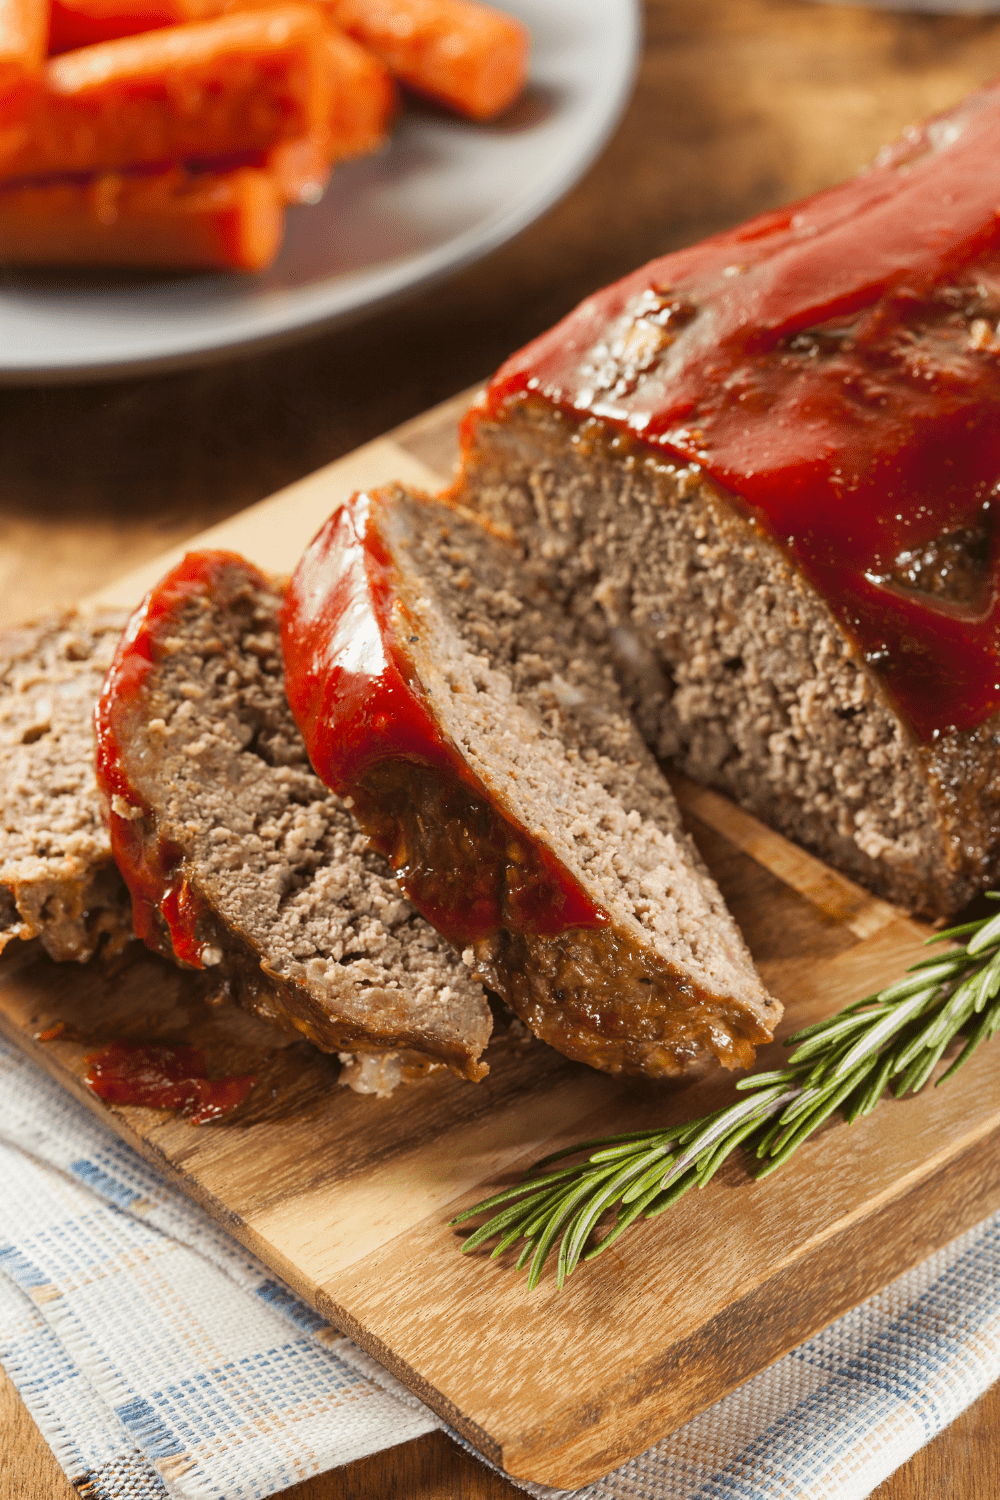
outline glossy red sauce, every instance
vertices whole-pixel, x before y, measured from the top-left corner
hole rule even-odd
[[[750,519],[768,531],[815,583],[922,740],[977,726],[1000,708],[1000,622],[994,525],[1000,492],[1000,84],[994,84],[946,115],[911,130],[853,181],[657,261],[589,299],[555,328],[511,358],[494,378],[481,409],[470,414],[464,441],[471,446],[480,414],[499,417],[510,403],[537,395],[580,420],[595,416],[674,461],[694,462],[741,500]],[[936,537],[966,528],[985,534],[991,551],[987,585],[973,602],[949,603],[899,583],[900,569]]]
[[[190,553],[152,590],[130,620],[119,643],[95,711],[97,781],[104,800],[113,855],[132,897],[133,922],[137,935],[155,951],[161,951],[163,919],[177,960],[202,969],[205,944],[198,936],[199,902],[181,871],[181,850],[150,832],[152,820],[144,800],[128,779],[125,753],[138,727],[148,719],[148,680],[163,651],[175,620],[194,597],[215,598],[223,587],[228,569],[237,568],[241,577],[266,581],[240,555],[219,550]],[[116,795],[133,808],[141,809],[146,817],[128,818],[113,810]]]
[[[140,1105],[180,1112],[194,1124],[203,1124],[229,1113],[243,1103],[256,1082],[255,1076],[231,1076],[209,1080],[203,1054],[195,1047],[137,1043],[125,1040],[115,1040],[87,1058],[88,1070],[84,1079],[95,1094],[108,1103]]]
[[[491,798],[454,743],[439,728],[405,642],[411,631],[393,562],[379,531],[379,498],[356,495],[330,518],[303,556],[290,585],[283,613],[282,640],[289,702],[318,776],[337,793],[353,800],[356,815],[375,846],[391,860],[405,891],[433,925],[461,947],[510,924],[549,936],[573,927],[602,927],[609,920],[550,851],[533,843],[504,813],[502,822],[490,816]],[[392,799],[405,793],[397,777],[391,786],[383,774],[388,763],[418,768],[413,785],[423,785],[429,808],[455,810],[462,802],[485,826],[480,860],[468,860],[469,883],[458,889],[448,870],[429,871],[425,861],[419,877],[400,841],[401,818],[391,810]],[[492,877],[500,869],[500,886]]]

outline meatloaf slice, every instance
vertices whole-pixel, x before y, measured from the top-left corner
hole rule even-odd
[[[479,974],[541,1038],[572,1058],[611,1072],[673,1077],[716,1057],[728,1066],[749,1064],[755,1043],[768,1040],[781,1009],[762,988],[738,929],[681,826],[674,799],[621,701],[607,651],[590,649],[545,588],[525,577],[521,553],[467,515],[391,488],[356,497],[332,516],[304,556],[290,587],[282,624],[289,699],[318,773],[350,802],[359,821],[396,869],[402,887],[431,922],[465,952]]]
[[[118,944],[132,936],[130,900],[113,861],[93,771],[93,708],[126,617],[120,610],[66,612],[0,633],[0,951],[14,938],[38,938],[52,959],[85,962],[105,939]]]
[[[132,892],[136,931],[154,950],[197,968],[211,968],[236,1001],[331,1051],[404,1053],[403,1062],[443,1062],[459,1075],[478,1080],[488,1069],[479,1059],[492,1029],[488,1002],[458,955],[403,898],[386,861],[371,849],[344,806],[313,774],[285,698],[278,630],[279,587],[234,553],[192,553],[151,592],[123,635],[98,706],[98,781],[106,802],[114,854]]]

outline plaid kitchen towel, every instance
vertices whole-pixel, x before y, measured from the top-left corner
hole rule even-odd
[[[269,1495],[311,1475],[440,1427],[439,1419],[317,1314],[17,1050],[0,1041],[0,1359],[70,1479],[89,1500],[238,1500]],[[1000,1376],[1000,1220],[997,1214],[641,1456],[573,1497],[584,1500],[860,1500]],[[567,1493],[525,1485],[540,1500]]]

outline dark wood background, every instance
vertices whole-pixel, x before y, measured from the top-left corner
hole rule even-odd
[[[531,229],[478,265],[382,315],[298,345],[184,373],[95,385],[0,390],[0,621],[12,621],[75,598],[474,382],[595,288],[650,258],[837,180],[860,166],[911,120],[946,107],[1000,70],[1000,17],[936,17],[788,0],[648,0],[643,60],[633,101],[604,154],[579,185]],[[503,1500],[521,1493],[435,1434],[287,1490],[287,1500]],[[878,1500],[982,1500],[1000,1495],[1000,1386],[877,1490]],[[73,1494],[8,1381],[0,1380],[0,1500],[66,1500]]]

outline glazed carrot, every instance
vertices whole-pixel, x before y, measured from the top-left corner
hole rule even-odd
[[[212,17],[221,13],[226,8],[222,0],[52,0],[48,50],[51,55],[159,28],[169,27]]]
[[[0,179],[87,172],[264,149],[280,141],[302,137],[326,122],[329,104],[323,21],[318,11],[305,5],[288,5],[144,33],[71,52],[49,60],[44,73],[45,87],[32,115],[30,138],[17,150],[0,155]]]
[[[379,148],[385,140],[398,106],[398,96],[391,74],[378,58],[337,29],[328,27],[326,42],[326,53],[330,76],[329,151],[332,159],[337,160],[363,155]]]
[[[331,165],[328,147],[328,133],[325,127],[310,136],[279,144],[259,154],[253,164],[268,172],[275,182],[284,202],[290,204],[299,203],[314,204],[321,199],[331,172]]]
[[[19,125],[29,101],[32,82],[40,74],[45,54],[48,29],[48,0],[0,0],[0,133],[5,133],[8,125]]]
[[[245,167],[226,174],[189,175],[180,167],[149,175],[130,178],[110,173],[85,183],[67,182],[32,184],[0,190],[0,260],[7,263],[40,264],[92,264],[257,270],[271,264],[281,243],[284,205],[274,180],[267,173]]]
[[[337,30],[329,26],[325,53],[329,69],[330,105],[327,121],[303,138],[278,144],[261,152],[243,153],[224,162],[200,162],[207,167],[250,165],[269,171],[276,179],[287,203],[318,203],[331,173],[331,162],[370,153],[384,142],[398,103],[397,92],[391,76],[378,60]]]
[[[399,106],[398,93],[391,72],[371,51],[355,42],[336,26],[329,23],[326,27],[325,57],[330,95],[330,107],[326,125],[328,141],[324,148],[317,134],[316,140],[332,161],[348,159],[372,152],[384,144]],[[229,11],[260,9],[258,0],[227,0]]]
[[[345,32],[378,56],[401,82],[475,119],[490,119],[507,108],[520,93],[526,78],[530,41],[527,31],[518,21],[496,10],[464,0],[326,0],[329,15]]]

